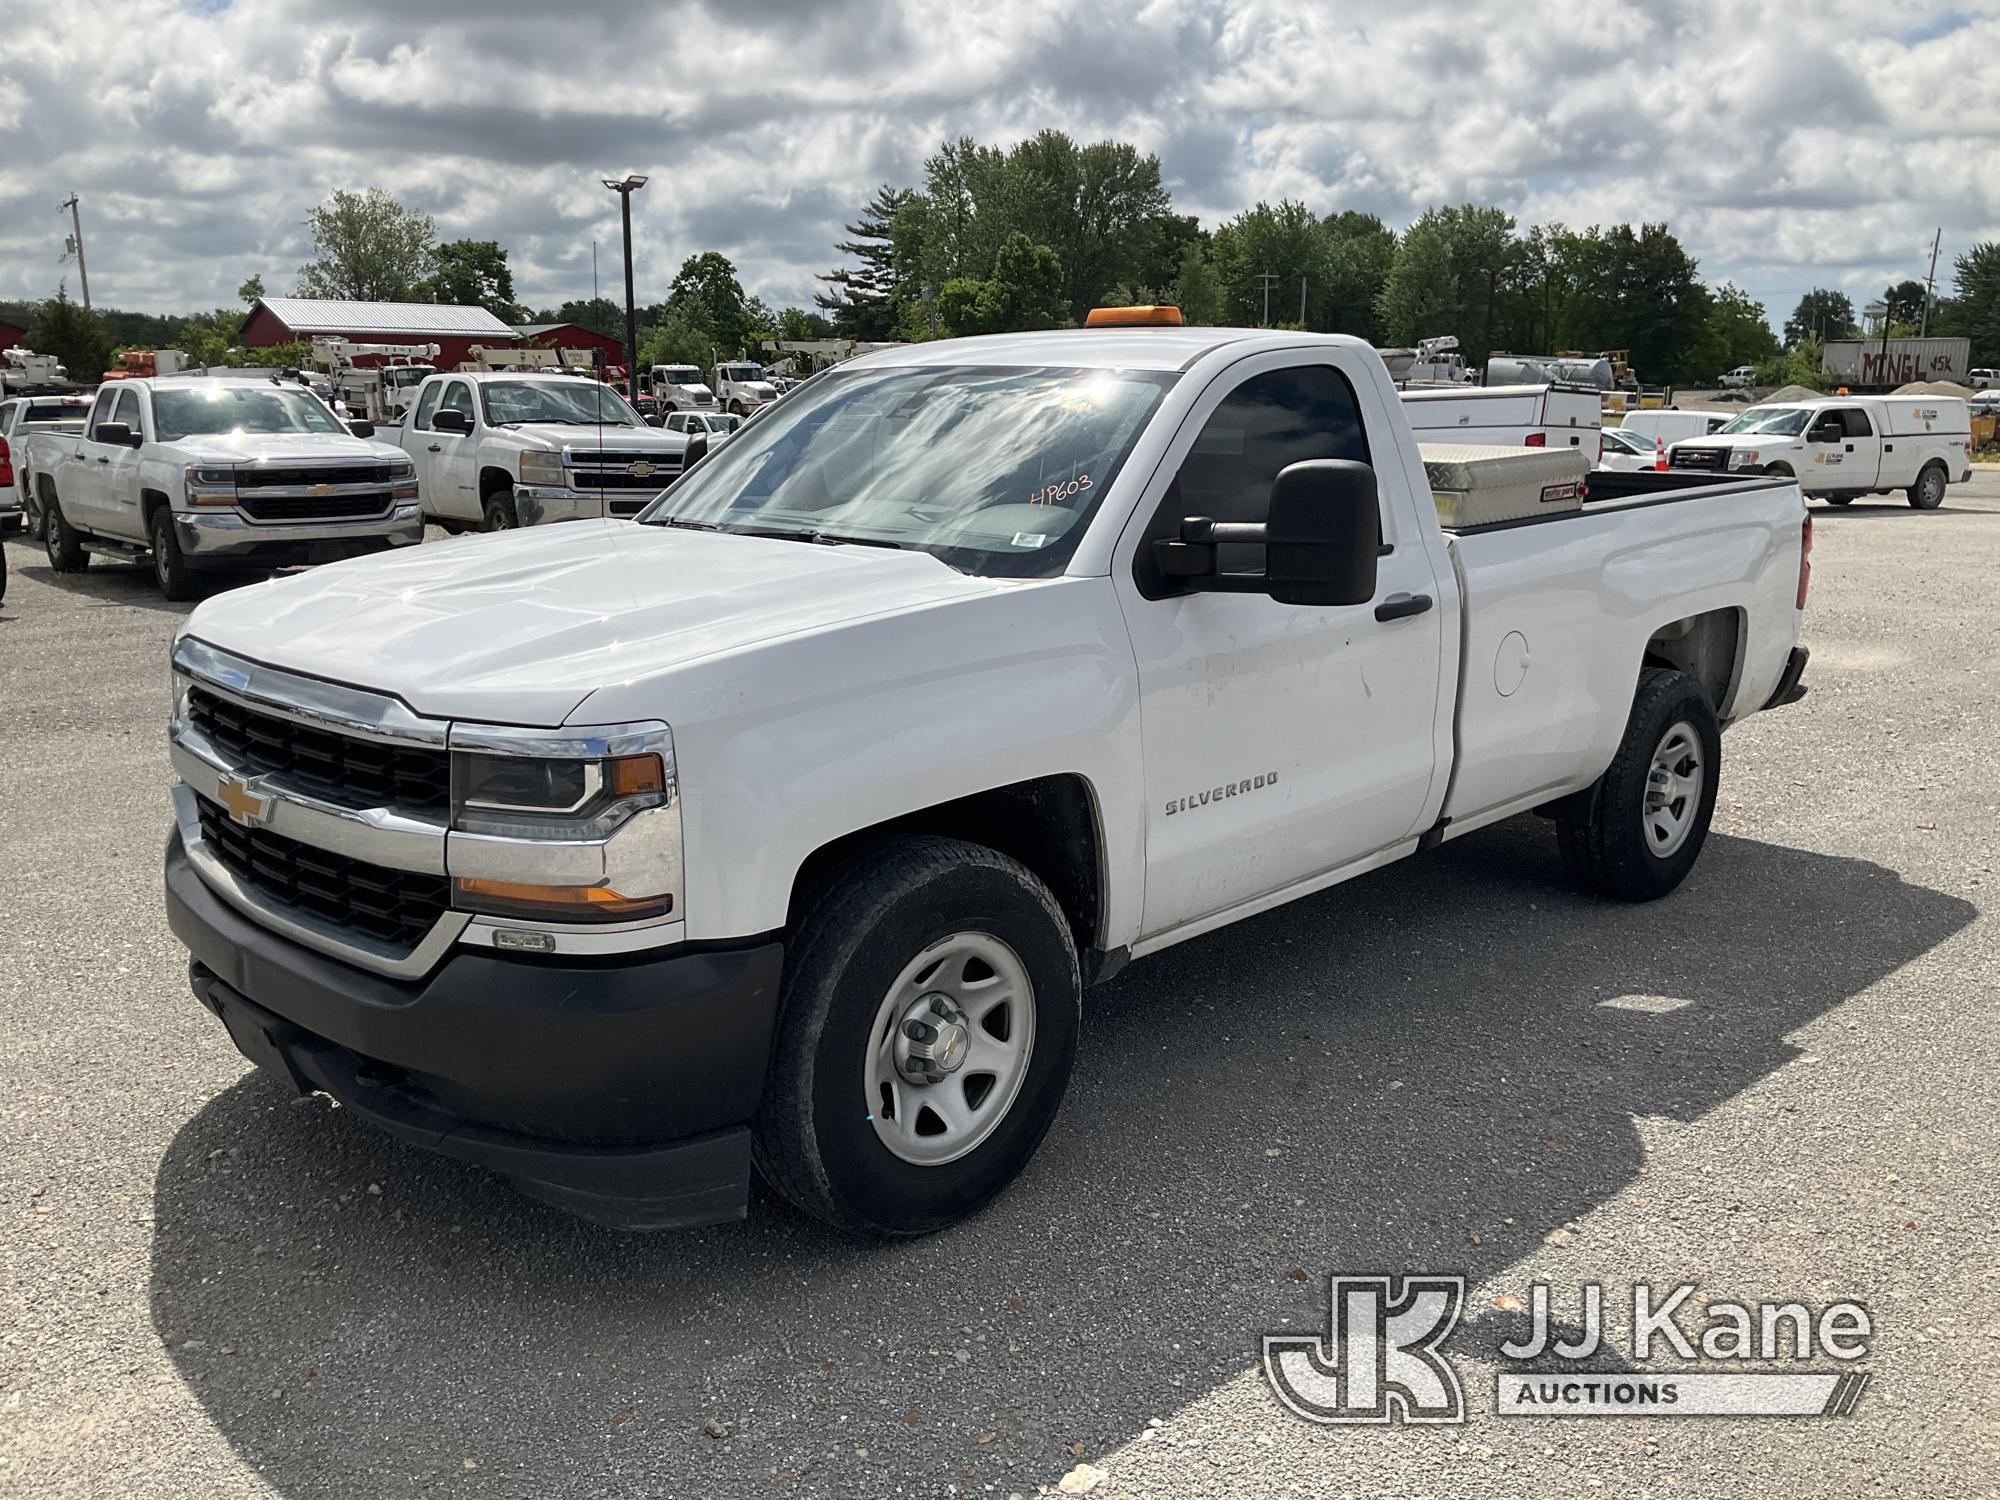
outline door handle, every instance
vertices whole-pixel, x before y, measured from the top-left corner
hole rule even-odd
[[[1851,453],[1855,451],[1854,445],[1848,442],[1845,446],[1845,451]]]
[[[433,443],[427,446],[427,451],[434,453],[442,452],[441,445]]]
[[[1434,601],[1430,595],[1402,593],[1390,596],[1374,609],[1376,620],[1385,622],[1419,615],[1428,611],[1433,607]]]
[[[108,456],[99,455],[96,460],[101,464],[108,464],[109,462]]]

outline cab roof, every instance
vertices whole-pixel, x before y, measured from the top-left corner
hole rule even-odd
[[[1173,326],[1085,328],[983,336],[901,345],[859,356],[843,367],[1032,366],[1183,371],[1214,350],[1241,345],[1243,353],[1313,344],[1369,348],[1365,342],[1351,336],[1279,330]]]

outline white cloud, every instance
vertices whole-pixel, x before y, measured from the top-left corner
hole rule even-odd
[[[617,256],[617,203],[596,184],[605,171],[645,170],[654,181],[635,201],[640,297],[654,301],[685,254],[720,248],[774,304],[805,302],[847,219],[882,181],[915,182],[923,155],[948,134],[1007,141],[1051,125],[1088,139],[1113,134],[1159,152],[1179,205],[1211,222],[1262,199],[1296,196],[1323,211],[1356,206],[1401,224],[1436,201],[1497,202],[1525,222],[1667,219],[1713,280],[1734,280],[1781,318],[1810,284],[1842,285],[1862,300],[1921,267],[1921,248],[1942,224],[1947,252],[2000,234],[2000,0],[1845,0],[1756,8],[1715,0],[1642,7],[1591,0],[1298,4],[1296,0],[1144,0],[1120,9],[1085,0],[1026,0],[1014,5],[847,0],[549,8],[532,0],[243,0],[235,6],[162,0],[14,0],[0,69],[0,297],[48,294],[66,226],[54,207],[72,190],[83,197],[96,300],[170,311],[225,303],[250,273],[286,290],[308,252],[300,221],[332,188],[380,185],[433,214],[445,236],[497,237],[511,249],[521,296],[542,305],[589,293],[592,239],[609,289]]]

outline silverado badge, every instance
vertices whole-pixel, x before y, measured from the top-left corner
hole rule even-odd
[[[217,798],[233,820],[246,827],[259,826],[268,811],[271,801],[252,792],[243,781],[233,777],[225,777],[218,782]]]

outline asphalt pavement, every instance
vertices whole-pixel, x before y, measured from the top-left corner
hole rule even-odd
[[[759,1192],[748,1222],[676,1235],[620,1237],[527,1201],[479,1171],[424,1155],[254,1074],[189,992],[158,890],[168,805],[166,650],[179,617],[139,568],[102,564],[61,579],[16,535],[0,655],[0,1496],[1025,1496],[1065,1480],[1097,1497],[1989,1494],[2000,1484],[1999,931],[1994,896],[2000,840],[2000,469],[1987,468],[1932,514],[1893,501],[1818,508],[1807,699],[1729,734],[1714,836],[1686,887],[1651,907],[1610,906],[1567,891],[1548,824],[1526,817],[1142,962],[1090,996],[1070,1100],[1028,1175],[984,1215],[938,1237],[890,1246],[842,1239]],[[1496,1353],[1536,1279],[1573,1312],[1577,1283],[1696,1282],[1711,1297],[1865,1302],[1875,1322],[1866,1395],[1849,1418],[1505,1418],[1492,1415]],[[1283,1410],[1258,1369],[1261,1334],[1324,1328],[1329,1273],[1462,1273],[1468,1316],[1447,1347],[1465,1380],[1471,1420],[1458,1427],[1316,1427]]]

